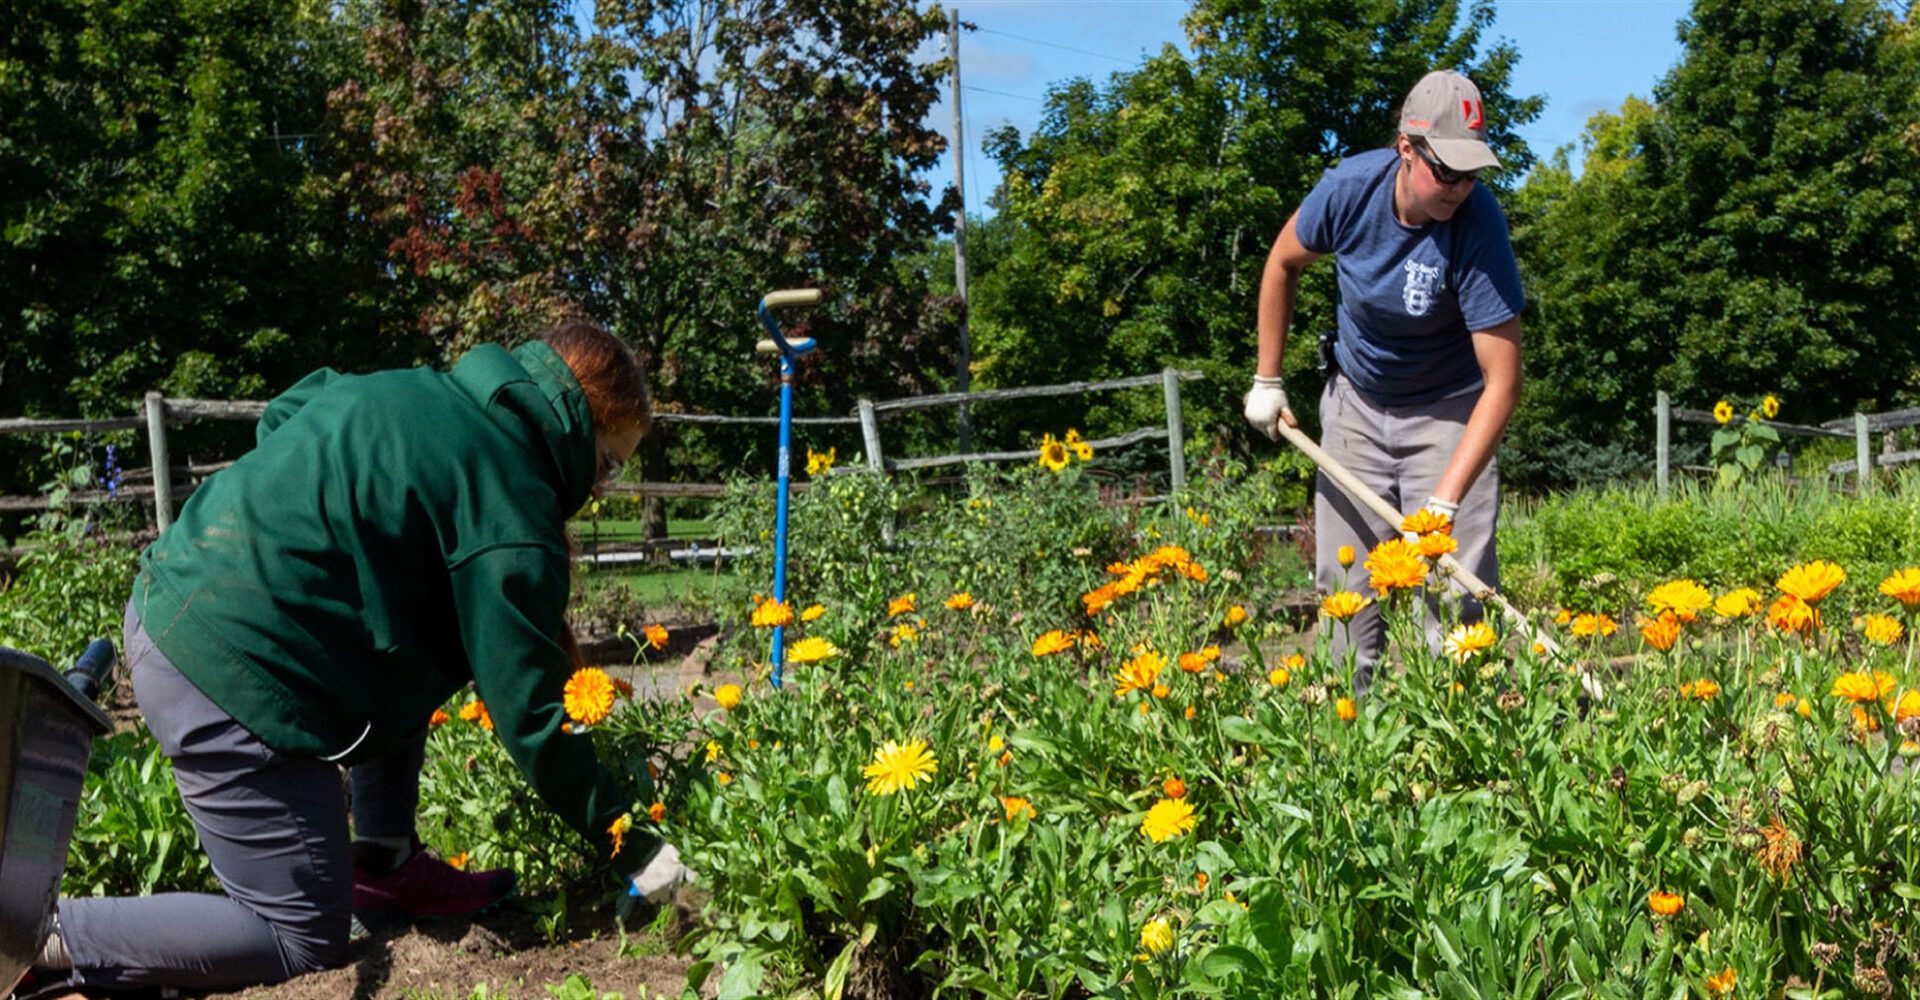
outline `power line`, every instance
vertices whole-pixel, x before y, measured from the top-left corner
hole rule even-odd
[[[988,94],[1001,97],[1020,100],[1044,105],[1045,100],[1025,95],[1010,93],[969,85],[963,85],[962,90]]]
[[[975,25],[974,30],[986,33],[1083,55],[1107,60],[1124,65],[1133,65],[1135,60],[1127,59],[1100,52],[1079,48],[1045,40],[1015,34]]]

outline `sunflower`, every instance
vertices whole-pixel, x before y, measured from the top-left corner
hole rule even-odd
[[[1608,615],[1601,613],[1582,613],[1572,618],[1569,628],[1571,634],[1576,637],[1603,637],[1613,635],[1618,630],[1618,623]]]
[[[1734,407],[1727,400],[1720,400],[1714,406],[1712,412],[1716,422],[1723,425],[1729,423],[1735,415]]]
[[[1890,616],[1878,614],[1869,614],[1863,617],[1863,634],[1867,640],[1880,645],[1890,645],[1900,639],[1904,633],[1904,628],[1900,621]]]
[[[1068,633],[1057,628],[1044,633],[1034,641],[1030,650],[1035,657],[1044,657],[1054,655],[1072,649],[1075,644],[1074,638]]]
[[[1656,615],[1670,611],[1682,624],[1694,621],[1700,612],[1713,604],[1713,594],[1693,579],[1679,579],[1659,585],[1647,594],[1646,600],[1650,608]]]
[[[724,710],[731,711],[739,706],[742,700],[743,694],[742,688],[736,684],[728,683],[720,686],[714,690],[713,697],[716,703]]]
[[[1452,629],[1446,637],[1443,649],[1445,653],[1457,663],[1465,663],[1479,653],[1495,645],[1498,637],[1491,626],[1483,621],[1457,626]]]
[[[1761,413],[1763,417],[1770,420],[1776,417],[1780,410],[1780,400],[1772,394],[1768,394],[1763,397],[1761,405]]]
[[[1732,619],[1750,616],[1759,610],[1763,604],[1763,598],[1758,592],[1750,588],[1739,588],[1722,595],[1713,602],[1714,613],[1723,618]]]
[[[758,603],[749,622],[754,627],[763,628],[784,627],[793,623],[794,616],[790,606],[782,601],[770,599]]]
[[[1016,796],[1004,796],[1000,799],[1005,815],[1006,822],[1011,822],[1017,817],[1023,814],[1030,819],[1037,818],[1037,812],[1027,798]]]
[[[588,725],[598,724],[609,716],[614,704],[616,693],[611,680],[605,672],[596,667],[585,667],[576,671],[565,684],[563,695],[564,710],[573,720]]]
[[[1644,640],[1656,649],[1662,652],[1670,651],[1678,642],[1682,633],[1680,620],[1670,611],[1662,611],[1655,619],[1641,618],[1638,626]]]
[[[1083,439],[1077,429],[1069,428],[1063,442],[1064,446],[1071,451],[1076,459],[1082,462],[1090,461],[1093,457],[1094,451],[1091,445]]]
[[[1840,566],[1826,560],[1815,560],[1794,567],[1785,572],[1776,583],[1778,589],[1797,598],[1810,605],[1816,605],[1846,579],[1846,573]]]
[[[796,642],[786,650],[786,658],[793,663],[810,663],[825,660],[840,654],[841,650],[825,637],[809,636]]]
[[[1685,904],[1685,899],[1683,895],[1675,893],[1669,893],[1656,889],[1649,892],[1647,899],[1648,908],[1655,915],[1665,917],[1673,916],[1682,910]]]
[[[953,594],[943,602],[943,606],[951,610],[966,610],[974,606],[974,600],[971,594],[964,591],[960,591]]]
[[[864,767],[862,773],[868,779],[867,788],[869,793],[885,796],[913,788],[919,782],[930,781],[938,766],[925,740],[917,739],[905,744],[887,740],[874,754],[872,763]]]
[[[1142,820],[1140,831],[1154,843],[1159,843],[1192,831],[1198,826],[1191,805],[1183,799],[1165,799],[1154,804]]]
[[[916,593],[909,592],[900,597],[890,600],[887,609],[887,614],[889,618],[916,612]]]
[[[1143,952],[1136,957],[1144,961],[1159,957],[1171,951],[1175,943],[1175,934],[1168,920],[1164,918],[1156,918],[1144,925],[1140,933],[1140,946]]]
[[[1423,586],[1427,572],[1427,566],[1414,546],[1398,536],[1383,542],[1372,550],[1364,564],[1370,575],[1369,585],[1383,597],[1398,589],[1411,589]]]
[[[1343,621],[1350,619],[1371,604],[1371,600],[1357,593],[1349,591],[1340,591],[1326,597],[1321,603],[1321,613],[1330,618]]]
[[[1056,473],[1063,470],[1070,464],[1071,456],[1068,446],[1049,433],[1044,435],[1039,450],[1038,462],[1045,468]]]
[[[1920,608],[1920,567],[1905,567],[1895,572],[1881,582],[1878,588],[1880,592],[1897,600],[1910,612]]]

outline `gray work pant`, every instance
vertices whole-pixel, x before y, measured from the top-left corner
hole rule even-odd
[[[226,895],[171,893],[143,897],[62,899],[58,904],[62,935],[75,964],[74,984],[109,988],[160,985],[204,989],[271,983],[346,962],[352,887],[347,799],[337,764],[280,753],[262,743],[205,696],[158,651],[129,605],[125,623],[125,657],[146,723],[173,765],[176,785]],[[412,836],[425,727],[419,739],[391,758],[352,768],[354,825],[361,836]]]
[[[1418,510],[1432,494],[1453,455],[1480,394],[1476,392],[1408,407],[1379,407],[1364,399],[1344,375],[1336,375],[1323,390],[1320,408],[1323,449],[1395,509],[1408,513]],[[1364,561],[1373,546],[1400,533],[1397,524],[1390,525],[1350,498],[1322,472],[1316,482],[1316,584],[1321,593],[1349,590],[1370,594]],[[1499,501],[1498,460],[1493,458],[1462,499],[1452,533],[1459,547],[1453,556],[1490,586],[1498,588],[1498,567],[1495,541]],[[1355,690],[1365,692],[1385,648],[1387,635],[1378,604],[1372,604],[1344,625],[1323,618],[1335,663],[1344,663],[1349,651],[1353,655]],[[1421,613],[1428,644],[1437,651],[1442,637],[1438,601],[1430,595]],[[1458,617],[1462,622],[1480,620],[1483,609],[1455,583],[1450,585],[1459,602]],[[1336,554],[1342,546],[1351,546],[1356,554],[1352,568],[1341,568]]]

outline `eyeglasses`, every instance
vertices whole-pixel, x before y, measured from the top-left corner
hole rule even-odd
[[[622,458],[614,448],[601,447],[598,459],[598,473],[596,477],[596,484],[604,484],[612,481],[623,470],[627,460]]]
[[[1436,182],[1445,186],[1451,186],[1466,181],[1473,181],[1477,179],[1478,171],[1457,171],[1448,167],[1423,143],[1410,143],[1416,153],[1428,166]]]

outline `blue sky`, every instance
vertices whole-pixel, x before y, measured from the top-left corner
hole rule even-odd
[[[1185,0],[944,0],[980,30],[962,33],[961,50],[968,211],[979,215],[998,173],[980,150],[981,138],[991,129],[1008,123],[1028,135],[1036,125],[1048,86],[1081,75],[1103,83],[1110,73],[1133,69],[1167,43],[1187,48],[1180,21],[1188,6]],[[1628,95],[1649,96],[1655,83],[1677,60],[1681,52],[1674,31],[1690,6],[1676,0],[1501,0],[1492,36],[1511,40],[1520,52],[1513,88],[1516,93],[1544,95],[1548,105],[1540,118],[1521,132],[1533,150],[1543,157],[1561,145],[1577,144],[1586,119],[1597,111],[1616,109]],[[951,108],[944,103],[934,110],[932,122],[951,136]],[[952,180],[950,161],[943,161],[931,174],[936,189]]]

